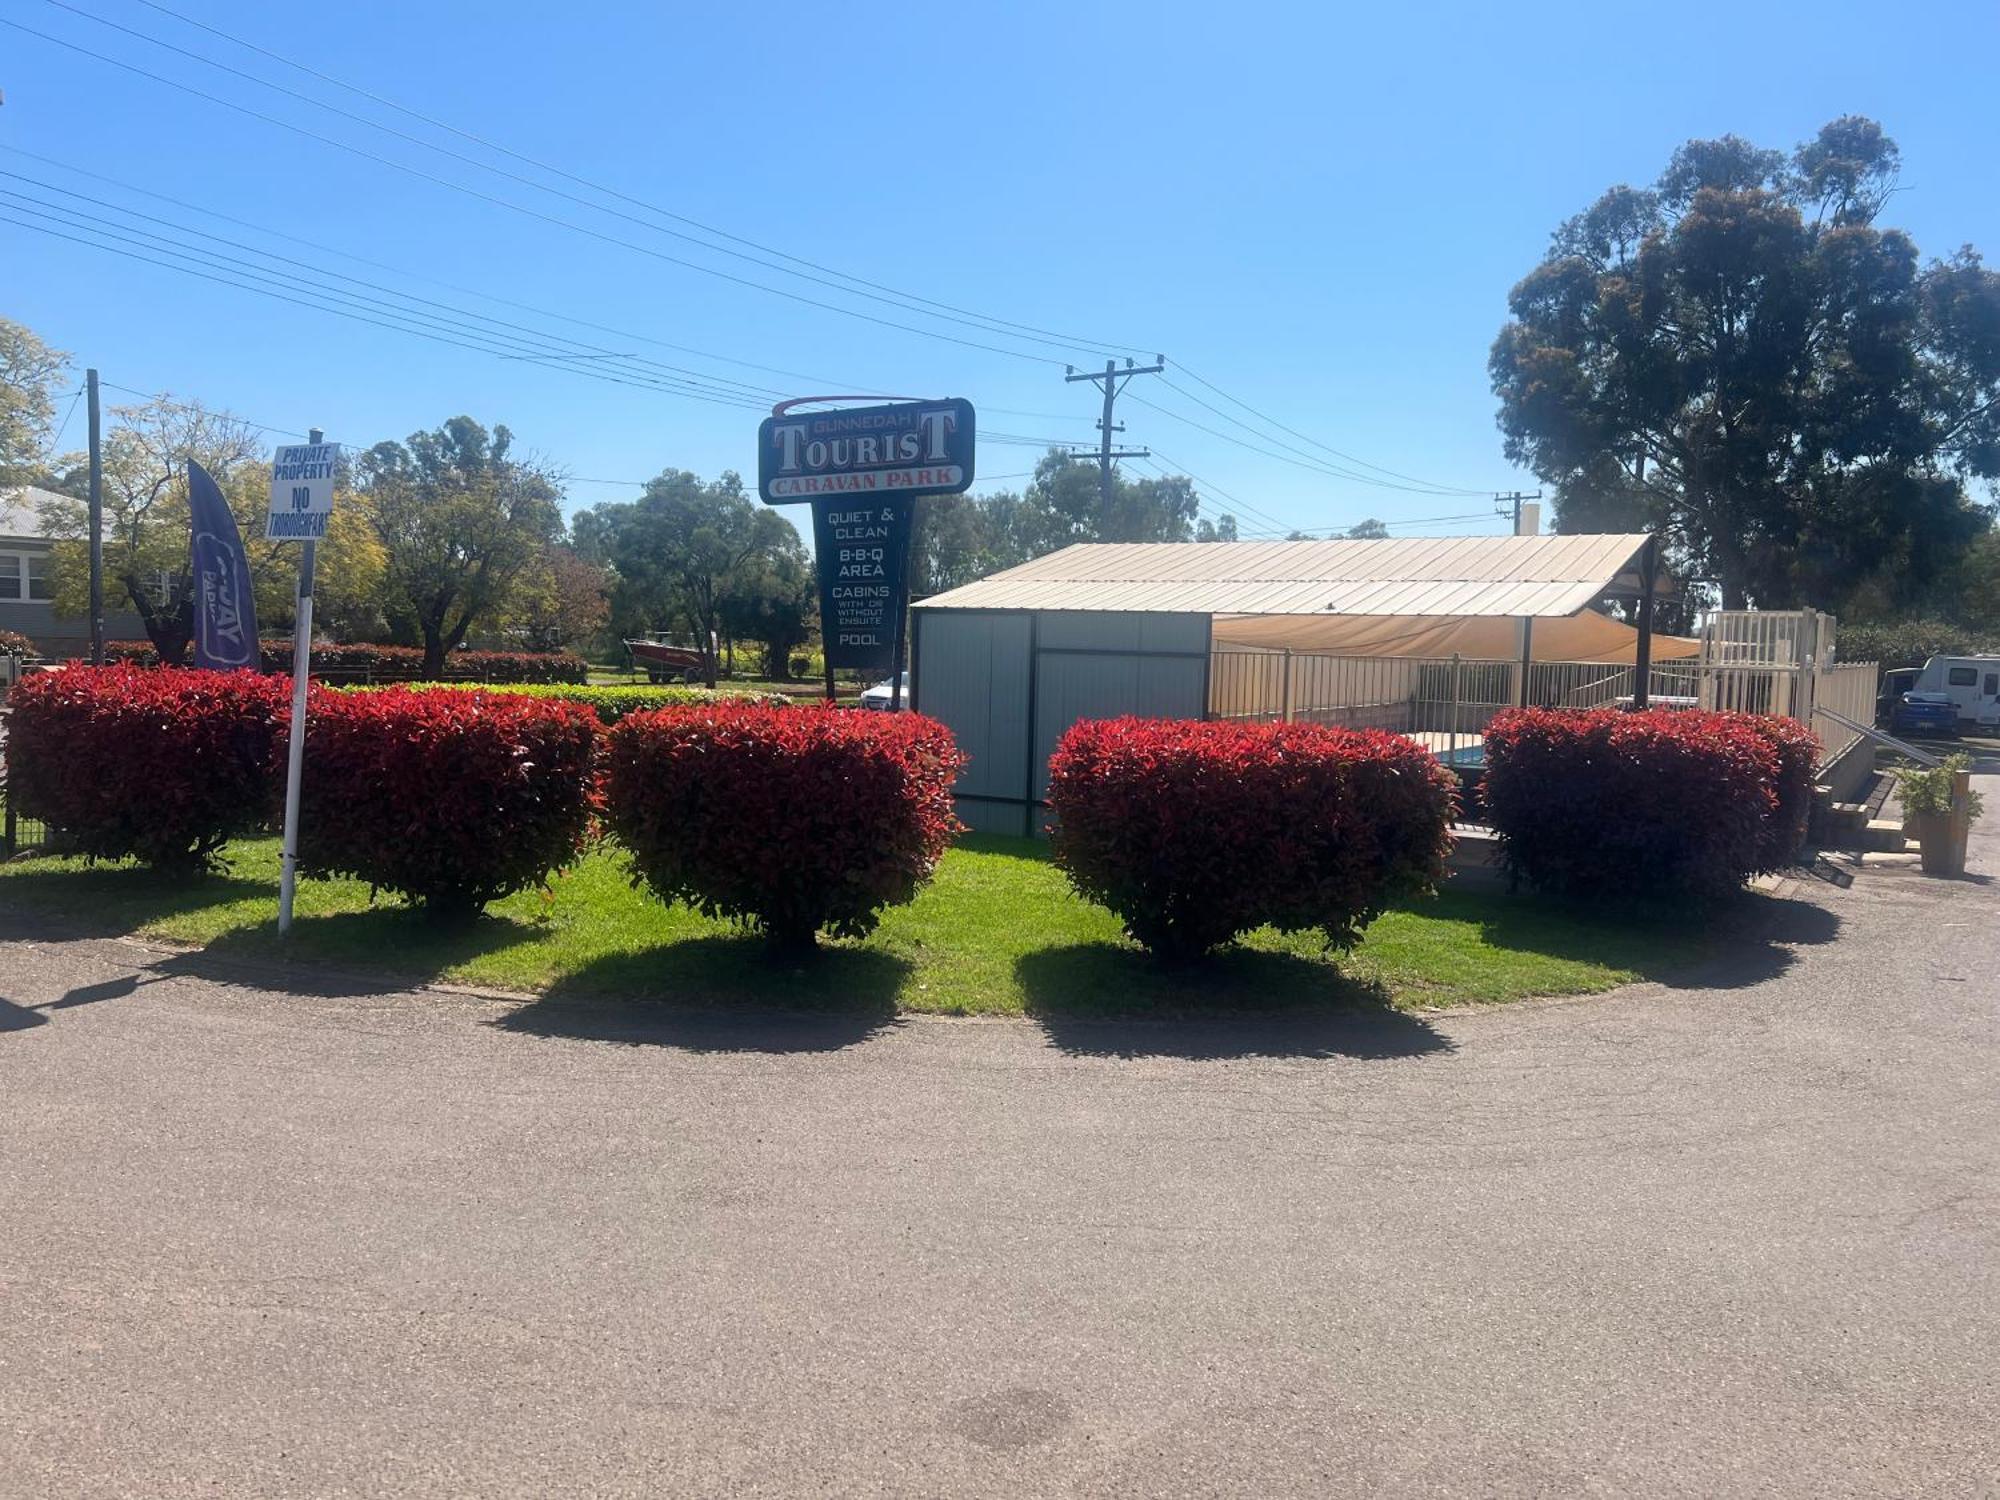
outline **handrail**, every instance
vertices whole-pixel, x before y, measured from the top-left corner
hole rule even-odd
[[[1874,728],[1860,723],[1834,710],[1823,707],[1815,707],[1815,714],[1825,717],[1845,728],[1875,741],[1915,761],[1922,767],[1935,768],[1943,764],[1942,759]]]

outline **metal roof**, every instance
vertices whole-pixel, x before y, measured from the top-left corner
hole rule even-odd
[[[35,486],[22,486],[15,488],[0,488],[0,538],[11,540],[47,540],[47,534],[39,512],[40,505],[47,500],[72,498]]]
[[[1078,544],[917,603],[920,609],[1131,611],[1225,615],[1308,615],[1567,617],[1617,587],[1637,588],[1636,565],[1646,534],[1606,534],[1257,542]]]

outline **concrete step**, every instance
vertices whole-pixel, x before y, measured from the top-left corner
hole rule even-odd
[[[1895,819],[1874,818],[1867,820],[1861,831],[1860,848],[1866,852],[1903,853],[1915,847],[1905,836],[1902,821]]]

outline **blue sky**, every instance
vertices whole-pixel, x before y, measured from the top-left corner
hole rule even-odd
[[[1448,489],[1533,485],[1503,461],[1484,364],[1511,284],[1536,261],[1552,228],[1614,181],[1649,181],[1682,139],[1731,131],[1786,148],[1844,111],[1876,116],[1903,147],[1905,189],[1889,212],[1934,256],[1968,241],[2000,257],[2000,117],[1990,106],[2000,7],[1941,3],[1892,19],[1879,5],[1354,7],[1261,4],[586,6],[352,3],[337,7],[162,0],[187,16],[631,197],[841,272],[999,318],[1167,359],[1179,392],[1141,378],[1132,393],[1248,441],[1183,391],[1249,417],[1182,372],[1188,369],[1316,442]],[[985,433],[1091,440],[1095,392],[1061,379],[1068,351],[913,315],[666,236],[700,232],[614,199],[622,220],[430,152],[92,22],[85,11],[587,198],[592,190],[491,154],[130,0],[0,0],[1,16],[654,253],[603,242],[338,150],[0,27],[0,168],[187,223],[197,216],[17,155],[29,151],[398,268],[393,274],[208,219],[222,235],[335,270],[533,327],[586,345],[797,395],[850,390],[971,397]],[[583,479],[641,480],[665,467],[753,470],[757,412],[586,378],[285,305],[0,223],[0,312],[27,323],[117,384],[198,397],[258,421],[366,444],[469,412]],[[1427,518],[1481,512],[1485,501],[1363,484],[1274,459],[1131,401],[1123,441],[1150,445],[1252,531],[1381,517],[1435,533],[1493,529]],[[1016,352],[996,354],[881,326],[728,282],[662,255]],[[411,272],[614,329],[593,332],[416,281]],[[982,441],[981,475],[1026,471],[1037,448]],[[576,482],[571,505],[629,497],[629,488]],[[667,350],[649,339],[798,373],[785,376]]]

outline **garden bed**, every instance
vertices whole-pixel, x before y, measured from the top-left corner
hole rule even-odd
[[[1236,1014],[1362,1004],[1420,1010],[1603,991],[1640,979],[1669,976],[1726,950],[1771,902],[1751,894],[1737,924],[1635,923],[1631,913],[1598,913],[1542,898],[1463,889],[1393,908],[1369,926],[1350,955],[1327,955],[1317,935],[1258,931],[1202,963],[1174,969],[1154,962],[1121,934],[1117,917],[1076,899],[1040,842],[975,836],[953,849],[914,903],[885,910],[880,928],[864,941],[833,942],[806,964],[779,967],[756,938],[630,887],[621,850],[599,846],[546,893],[531,890],[495,902],[481,920],[443,929],[353,879],[301,882],[294,935],[282,943],[274,931],[278,851],[274,839],[241,840],[225,849],[226,874],[177,882],[125,864],[46,858],[0,866],[0,910],[62,929],[136,936],[248,959],[276,959],[534,994],[657,999],[697,1005],[870,1006],[939,1014]]]

